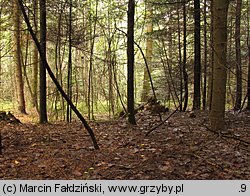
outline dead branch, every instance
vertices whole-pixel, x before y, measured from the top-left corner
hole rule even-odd
[[[157,125],[149,130],[146,134],[145,136],[147,136],[156,129],[162,125],[175,114],[178,110],[180,106],[180,104],[169,116]]]
[[[248,145],[250,144],[250,142],[244,140],[238,137],[231,135],[227,135],[223,133],[215,131],[211,129],[205,125],[206,129],[211,132],[215,134],[217,134],[221,136],[222,137],[237,140],[235,141],[239,141]]]

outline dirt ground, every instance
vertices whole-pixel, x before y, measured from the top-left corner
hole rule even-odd
[[[203,112],[198,112],[190,116],[190,113],[177,113],[165,123],[153,131],[148,136],[144,136],[151,128],[160,123],[159,117],[146,112],[136,114],[137,125],[132,127],[127,124],[125,119],[90,122],[99,144],[101,150],[95,150],[88,134],[80,122],[75,122],[68,124],[64,122],[59,122],[51,124],[40,125],[33,123],[13,124],[4,122],[0,122],[3,149],[0,158],[0,179],[63,179],[67,180],[76,179],[166,179],[170,180],[179,179],[250,179],[250,113],[244,112],[236,115],[229,112],[226,113],[227,131],[219,134],[213,132],[207,128],[207,114]],[[167,117],[171,112],[164,114],[163,119]]]

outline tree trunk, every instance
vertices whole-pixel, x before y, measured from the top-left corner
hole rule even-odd
[[[235,32],[235,39],[236,57],[236,100],[234,109],[238,111],[241,107],[242,97],[242,80],[241,55],[241,48],[240,44],[241,38],[240,28],[241,20],[241,14],[242,0],[237,0],[236,13]]]
[[[47,121],[47,109],[46,85],[46,71],[45,67],[46,59],[46,0],[39,0],[40,6],[40,43],[42,52],[45,59],[40,57],[40,108],[39,115],[40,119],[40,123],[46,123]]]
[[[84,126],[87,130],[91,138],[94,145],[95,149],[99,149],[98,143],[97,142],[93,131],[85,119],[77,109],[70,99],[69,99],[67,95],[62,88],[56,78],[47,62],[46,57],[38,40],[35,35],[30,23],[27,15],[25,11],[25,8],[22,2],[22,0],[18,0],[18,2],[20,6],[26,23],[29,31],[33,39],[36,44],[38,50],[42,60],[43,60],[45,68],[48,72],[49,75],[64,99],[69,103],[72,109],[75,113],[78,118],[80,119]]]
[[[194,35],[195,39],[195,43],[194,47],[195,49],[194,53],[195,57],[194,64],[194,89],[193,108],[194,110],[199,109],[200,109],[201,97],[200,88],[201,84],[201,52],[200,33],[200,0],[194,0],[194,12],[195,26]]]
[[[93,35],[92,40],[90,40],[90,56],[89,67],[88,88],[88,99],[87,103],[88,107],[88,115],[89,119],[94,119],[94,93],[93,89],[94,83],[93,79],[94,71],[93,67],[94,63],[94,54],[95,44],[96,30],[98,14],[98,0],[96,0],[95,11],[95,15],[94,19],[93,30],[92,29],[92,22],[90,22],[90,35]],[[89,13],[89,14],[91,18],[91,13]],[[91,3],[90,6],[91,8]]]
[[[207,7],[207,0],[205,0],[204,3],[204,18],[203,16],[204,20],[204,70],[203,87],[203,101],[202,99],[203,106],[203,110],[206,110],[207,108],[207,52],[208,54],[207,45],[207,17],[206,13]]]
[[[69,50],[68,67],[67,90],[68,90],[67,94],[68,94],[70,100],[72,100],[72,0],[70,0],[69,4],[70,8],[69,19]],[[67,104],[67,114],[66,119],[67,117],[67,122],[71,122],[72,116],[72,114],[71,109],[69,104]]]
[[[55,58],[54,56],[56,72],[56,77],[59,82],[61,86],[63,86],[62,71],[61,51],[62,46],[61,40],[62,22],[63,12],[65,8],[66,4],[67,3],[62,3],[60,7],[60,11],[58,16],[57,33],[55,45]],[[55,105],[54,109],[56,113],[56,119],[58,119],[58,107],[57,105],[59,101],[60,109],[62,110],[61,115],[62,115],[61,118],[64,119],[65,119],[65,103],[63,99],[63,98],[60,97],[60,94],[57,90],[56,92]]]
[[[3,94],[2,89],[2,50],[0,50],[0,97],[2,97],[2,92]],[[0,47],[2,47],[2,33],[0,30]],[[0,11],[0,21],[2,21],[2,14]],[[1,30],[2,26],[0,23],[0,28]],[[1,148],[1,144],[0,142],[0,146]],[[0,141],[1,143],[1,139]]]
[[[250,110],[250,15],[249,17],[250,11],[250,7],[249,5],[247,11],[248,15],[247,13],[248,19],[246,20],[248,20],[247,24],[248,28],[246,29],[248,29],[247,36],[248,52],[248,77],[247,90],[247,94],[248,100],[246,109],[249,110]]]
[[[210,112],[211,108],[212,98],[213,78],[214,59],[214,55],[213,42],[213,24],[213,17],[211,17],[210,34],[210,47],[211,45],[210,52],[210,66],[208,68],[207,74],[208,80],[207,101],[207,106]],[[211,16],[213,16],[213,0],[211,2],[210,8]]]
[[[135,1],[133,0],[129,0],[128,7],[128,19],[127,46],[127,64],[128,70],[127,89],[127,104],[128,110],[127,108],[128,114],[128,122],[131,124],[135,125],[136,123],[134,113],[134,23],[135,5]]]
[[[33,95],[32,102],[33,107],[36,107],[38,110],[38,95],[37,97],[38,91],[38,61],[39,63],[38,55],[38,51],[35,44],[33,42],[33,54],[32,59],[33,67],[32,65],[33,71],[33,80],[32,91]],[[33,2],[33,15],[34,31],[37,36],[38,29],[37,26],[37,16],[38,2],[39,1],[35,0]]]
[[[250,42],[248,37],[248,78],[247,89],[247,93],[248,101],[247,108],[245,109],[250,110]]]
[[[152,6],[147,0],[146,3],[146,11],[147,29],[146,48],[146,60],[150,71],[151,73],[151,68],[153,49],[153,44],[152,35],[153,31],[152,10]],[[148,100],[150,92],[151,87],[150,86],[150,79],[149,77],[147,68],[145,66],[144,71],[143,87],[141,101],[144,102],[145,102]]]
[[[227,73],[226,69],[227,41],[227,17],[229,2],[229,0],[214,0],[213,3],[213,40],[214,58],[213,81],[212,98],[211,109],[209,117],[211,129],[216,130],[224,130],[224,118],[225,108],[226,86],[226,81]]]
[[[24,84],[22,74],[21,52],[21,39],[20,30],[21,22],[20,18],[21,14],[20,9],[19,9],[17,0],[14,0],[14,47],[14,61],[16,65],[15,68],[16,79],[17,89],[18,105],[18,109],[21,113],[26,114],[25,102],[24,93]]]
[[[183,111],[185,112],[187,108],[188,102],[188,75],[186,70],[187,54],[187,26],[186,9],[186,3],[184,0],[183,5],[183,23],[184,21],[183,28],[183,71],[184,87],[184,100]]]
[[[183,74],[182,59],[181,43],[181,36],[180,21],[180,15],[178,11],[178,50],[179,56],[178,54],[179,58],[179,72],[180,78],[179,76],[180,84],[180,89],[179,87],[180,95],[180,104],[179,102],[180,107],[179,107],[181,112],[182,112],[183,106],[182,102],[183,100]]]
[[[108,106],[109,110],[109,117],[111,117],[111,113],[114,117],[114,109],[115,101],[113,87],[113,71],[112,48],[111,49],[112,43],[112,37],[111,39],[109,34],[108,43],[107,59],[109,80],[108,82],[109,93],[108,97],[109,97],[108,103],[109,107]]]

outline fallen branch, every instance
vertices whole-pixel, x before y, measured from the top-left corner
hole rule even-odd
[[[28,30],[30,33],[35,43],[41,58],[45,63],[44,65],[49,75],[56,86],[58,90],[70,106],[77,116],[80,119],[84,126],[87,130],[91,138],[94,145],[95,149],[99,149],[99,147],[98,145],[93,131],[85,119],[77,109],[76,107],[69,98],[67,94],[64,91],[57,80],[54,74],[50,68],[43,52],[41,49],[40,43],[39,42],[32,28],[25,10],[22,0],[18,0],[20,8],[22,12],[23,16],[28,28]]]
[[[225,138],[234,139],[234,140],[242,142],[249,145],[250,143],[250,142],[244,140],[235,136],[231,135],[227,135],[223,133],[215,131],[211,129],[205,125],[206,129],[211,132],[215,134],[217,134]]]
[[[146,134],[145,136],[147,136],[156,129],[162,125],[175,114],[178,110],[180,106],[179,106],[175,109],[177,110],[175,110],[165,119],[160,123],[154,127],[149,130]]]

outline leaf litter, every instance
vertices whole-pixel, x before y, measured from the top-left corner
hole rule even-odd
[[[158,116],[140,113],[136,116],[137,120],[137,125],[133,127],[127,124],[125,119],[121,119],[109,121],[90,122],[90,126],[94,129],[101,150],[95,150],[92,145],[90,138],[80,122],[67,123],[61,122],[39,125],[26,122],[23,124],[11,124],[0,122],[1,133],[2,135],[3,152],[0,156],[0,179],[93,179],[166,179],[170,180],[181,179],[250,179],[250,150],[249,146],[250,138],[250,114],[246,112],[236,115],[227,112],[226,116],[227,128],[227,132],[223,133],[216,133],[208,129],[207,112],[195,112],[195,117],[190,117],[189,113],[177,113],[165,123],[153,131],[146,138],[145,134],[154,126],[160,122]]]

